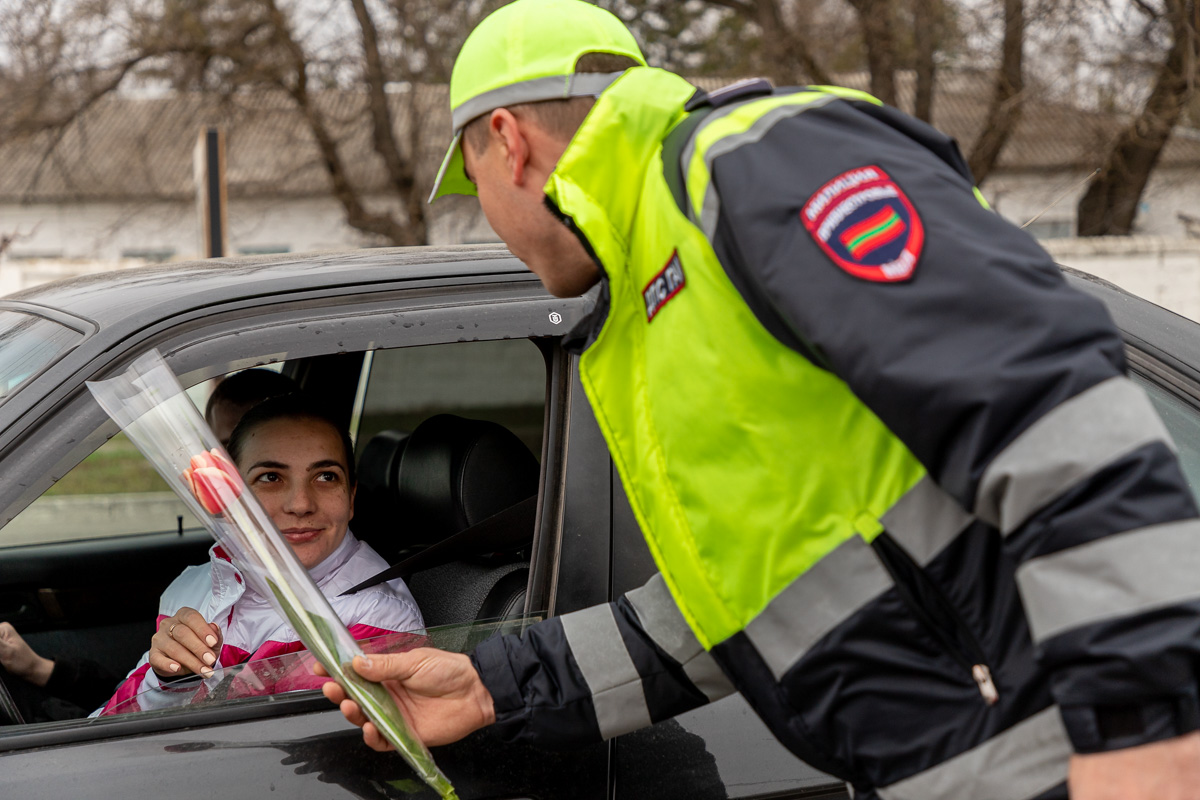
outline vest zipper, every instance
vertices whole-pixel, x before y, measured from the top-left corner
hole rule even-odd
[[[875,539],[872,546],[893,579],[898,593],[910,610],[938,641],[949,655],[964,668],[976,685],[986,705],[991,706],[999,702],[999,694],[982,648],[966,624],[920,567],[885,531]]]

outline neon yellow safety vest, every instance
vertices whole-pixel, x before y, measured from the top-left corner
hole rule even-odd
[[[579,361],[582,380],[643,533],[678,606],[703,645],[710,649],[744,628],[782,590],[852,536],[870,542],[883,529],[879,518],[926,473],[907,447],[835,376],[777,340],[761,325],[728,278],[704,233],[681,213],[663,176],[662,140],[686,116],[682,108],[695,89],[677,75],[650,68],[631,69],[601,95],[545,186],[547,197],[583,234],[605,271],[610,303],[605,320]],[[703,198],[709,187],[703,153],[728,137],[744,133],[757,119],[783,104],[807,104],[825,94],[815,91],[751,100],[700,130],[686,175],[689,198]]]

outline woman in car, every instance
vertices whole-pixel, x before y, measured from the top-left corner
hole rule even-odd
[[[421,632],[423,618],[405,584],[399,578],[342,598],[341,593],[388,567],[386,561],[349,531],[355,490],[353,450],[348,433],[308,398],[298,393],[266,400],[247,413],[234,429],[227,449],[241,475],[356,640],[398,632]],[[186,702],[215,669],[305,649],[297,634],[260,593],[250,587],[218,544],[211,549],[209,564],[187,568],[162,594],[157,628],[147,652],[99,713],[104,714],[166,707]]]

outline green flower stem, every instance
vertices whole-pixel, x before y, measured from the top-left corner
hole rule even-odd
[[[413,734],[386,688],[363,678],[349,666],[355,653],[344,651],[329,624],[322,616],[308,611],[279,568],[278,554],[271,552],[270,540],[241,505],[239,500],[234,500],[224,511],[234,526],[246,534],[245,539],[270,574],[266,581],[289,621],[309,649],[337,682],[341,684],[417,774],[444,800],[459,800],[451,784],[439,769],[425,745]]]

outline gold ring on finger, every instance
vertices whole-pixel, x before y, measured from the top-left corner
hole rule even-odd
[[[171,625],[168,631],[168,636],[173,639],[174,639],[173,633],[174,629],[179,623],[176,622]]]

